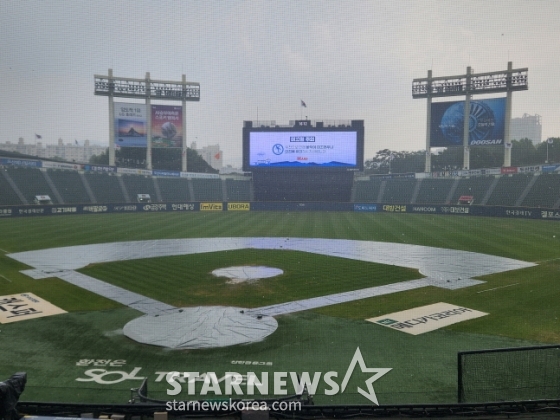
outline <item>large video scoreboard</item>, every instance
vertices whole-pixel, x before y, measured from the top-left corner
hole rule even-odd
[[[296,170],[305,172],[310,171],[363,171],[364,141],[364,127],[363,120],[353,120],[343,124],[332,125],[304,120],[298,120],[289,126],[256,126],[250,121],[245,121],[243,129],[243,170],[252,172],[263,170]]]

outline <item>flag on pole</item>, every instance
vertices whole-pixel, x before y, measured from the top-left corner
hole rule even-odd
[[[306,103],[302,100],[301,101],[301,106],[306,108],[307,107]]]
[[[75,140],[75,144],[78,145],[78,143],[76,139]]]
[[[512,143],[510,142],[506,142],[505,144],[505,148],[507,149],[511,149],[512,147]]]
[[[36,139],[42,139],[42,136],[38,134],[35,134]]]
[[[552,144],[553,143],[553,139],[552,138],[548,138],[547,141],[548,144]]]

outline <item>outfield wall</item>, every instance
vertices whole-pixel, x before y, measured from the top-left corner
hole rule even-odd
[[[211,212],[234,211],[281,211],[285,212],[302,211],[343,211],[377,213],[397,213],[495,217],[548,220],[555,220],[560,221],[560,209],[517,207],[489,206],[433,205],[391,204],[319,202],[179,202],[177,203],[143,203],[56,205],[38,205],[0,206],[0,218],[80,214],[98,214],[172,212],[181,212],[204,211]]]

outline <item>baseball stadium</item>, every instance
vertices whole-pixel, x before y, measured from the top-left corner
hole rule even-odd
[[[353,418],[558,418],[560,411],[560,146],[557,97],[558,3],[472,2],[281,2],[54,2],[3,2],[0,9],[1,59],[0,155],[0,420],[51,420],[64,419],[163,420],[222,417],[245,420]],[[536,93],[520,105],[540,131],[534,136],[513,134],[512,97],[529,89],[528,67],[513,67],[514,60],[530,64]],[[222,163],[221,141],[236,167],[219,173],[200,153],[204,148]],[[507,68],[475,73],[470,62],[493,67],[507,53]],[[114,74],[113,67],[126,74],[151,69],[138,79]],[[452,71],[465,62],[466,72],[449,76],[434,73]],[[399,152],[381,147],[418,147],[419,152]],[[551,135],[542,137],[541,112]],[[412,78],[420,68],[429,68],[425,77]],[[181,68],[182,80],[166,79]],[[77,155],[60,157],[64,147]]]
[[[98,165],[80,165],[12,157],[0,158],[0,310],[0,371],[15,380],[25,372],[25,389],[18,401],[19,412],[56,415],[88,413],[144,413],[139,410],[181,411],[180,402],[218,401],[298,402],[299,416],[337,416],[337,410],[357,414],[426,413],[491,407],[503,413],[522,400],[546,411],[560,396],[558,283],[560,268],[560,164],[455,171],[445,176],[427,173],[368,175],[362,174],[364,121],[354,120],[338,124],[301,120],[282,127],[243,122],[244,173],[225,176],[184,172],[175,174]],[[341,158],[327,168],[307,167],[273,160],[279,151],[309,143],[327,148],[338,143],[355,145],[348,169]],[[271,150],[263,164],[264,149]]]

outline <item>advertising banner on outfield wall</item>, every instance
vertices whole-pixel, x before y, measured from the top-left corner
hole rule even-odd
[[[234,203],[227,203],[227,210],[230,211],[250,211],[251,208],[250,203],[246,202],[238,202]]]
[[[219,174],[196,173],[190,172],[180,172],[180,177],[189,179],[187,178],[195,179],[193,178],[202,179],[218,179],[220,178]]]
[[[60,162],[42,161],[42,168],[60,169],[77,170],[81,170],[83,165]]]
[[[92,172],[105,173],[113,173],[117,172],[117,167],[115,166],[94,165],[84,165],[83,167],[84,171]]]
[[[399,174],[389,174],[375,175],[371,175],[370,178],[371,180],[378,179],[386,180],[391,179],[399,179],[403,178],[412,179],[416,178],[417,174],[415,173],[401,173]]]
[[[468,142],[469,146],[498,145],[503,145],[505,121],[505,98],[496,98],[492,99],[471,100],[469,116],[469,137]],[[431,124],[430,147],[457,147],[463,145],[464,116],[465,101],[455,101],[453,102],[439,102],[431,104]]]
[[[542,167],[542,171],[543,173],[560,172],[560,165],[543,165]]]
[[[153,171],[149,170],[134,168],[124,168],[118,167],[117,169],[117,173],[124,174],[134,175],[138,175],[151,176]]]
[[[518,167],[502,167],[501,170],[501,174],[514,174],[518,173]]]
[[[153,170],[153,176],[160,177],[180,177],[180,173],[179,171],[161,170]]]
[[[377,212],[377,205],[375,204],[354,204],[354,211],[357,212]]]
[[[0,158],[0,165],[20,166],[25,167],[34,167],[39,168],[42,166],[42,162],[37,160],[16,159],[8,158]]]
[[[541,166],[539,165],[532,165],[534,166],[529,166],[519,167],[518,169],[519,173],[531,173],[540,172],[541,170]]]
[[[181,202],[177,203],[123,203],[64,205],[40,205],[0,206],[0,219],[5,218],[23,216],[34,216],[117,213],[135,213],[211,211],[321,211],[325,212],[332,211],[375,212],[406,213],[478,216],[551,220],[560,221],[560,210],[524,207],[486,206],[474,205],[470,206],[454,205],[408,205],[364,203],[284,202],[242,202],[232,203],[210,202]]]
[[[200,203],[200,211],[223,211],[224,208],[223,203],[209,202],[205,203]]]
[[[173,147],[178,148],[182,147],[183,135],[182,106],[158,105],[151,105],[151,124],[152,146],[153,148],[160,147]]]
[[[130,103],[126,103],[114,102],[114,119],[115,141],[115,146],[120,147],[138,147],[147,148],[147,133],[146,104]]]

